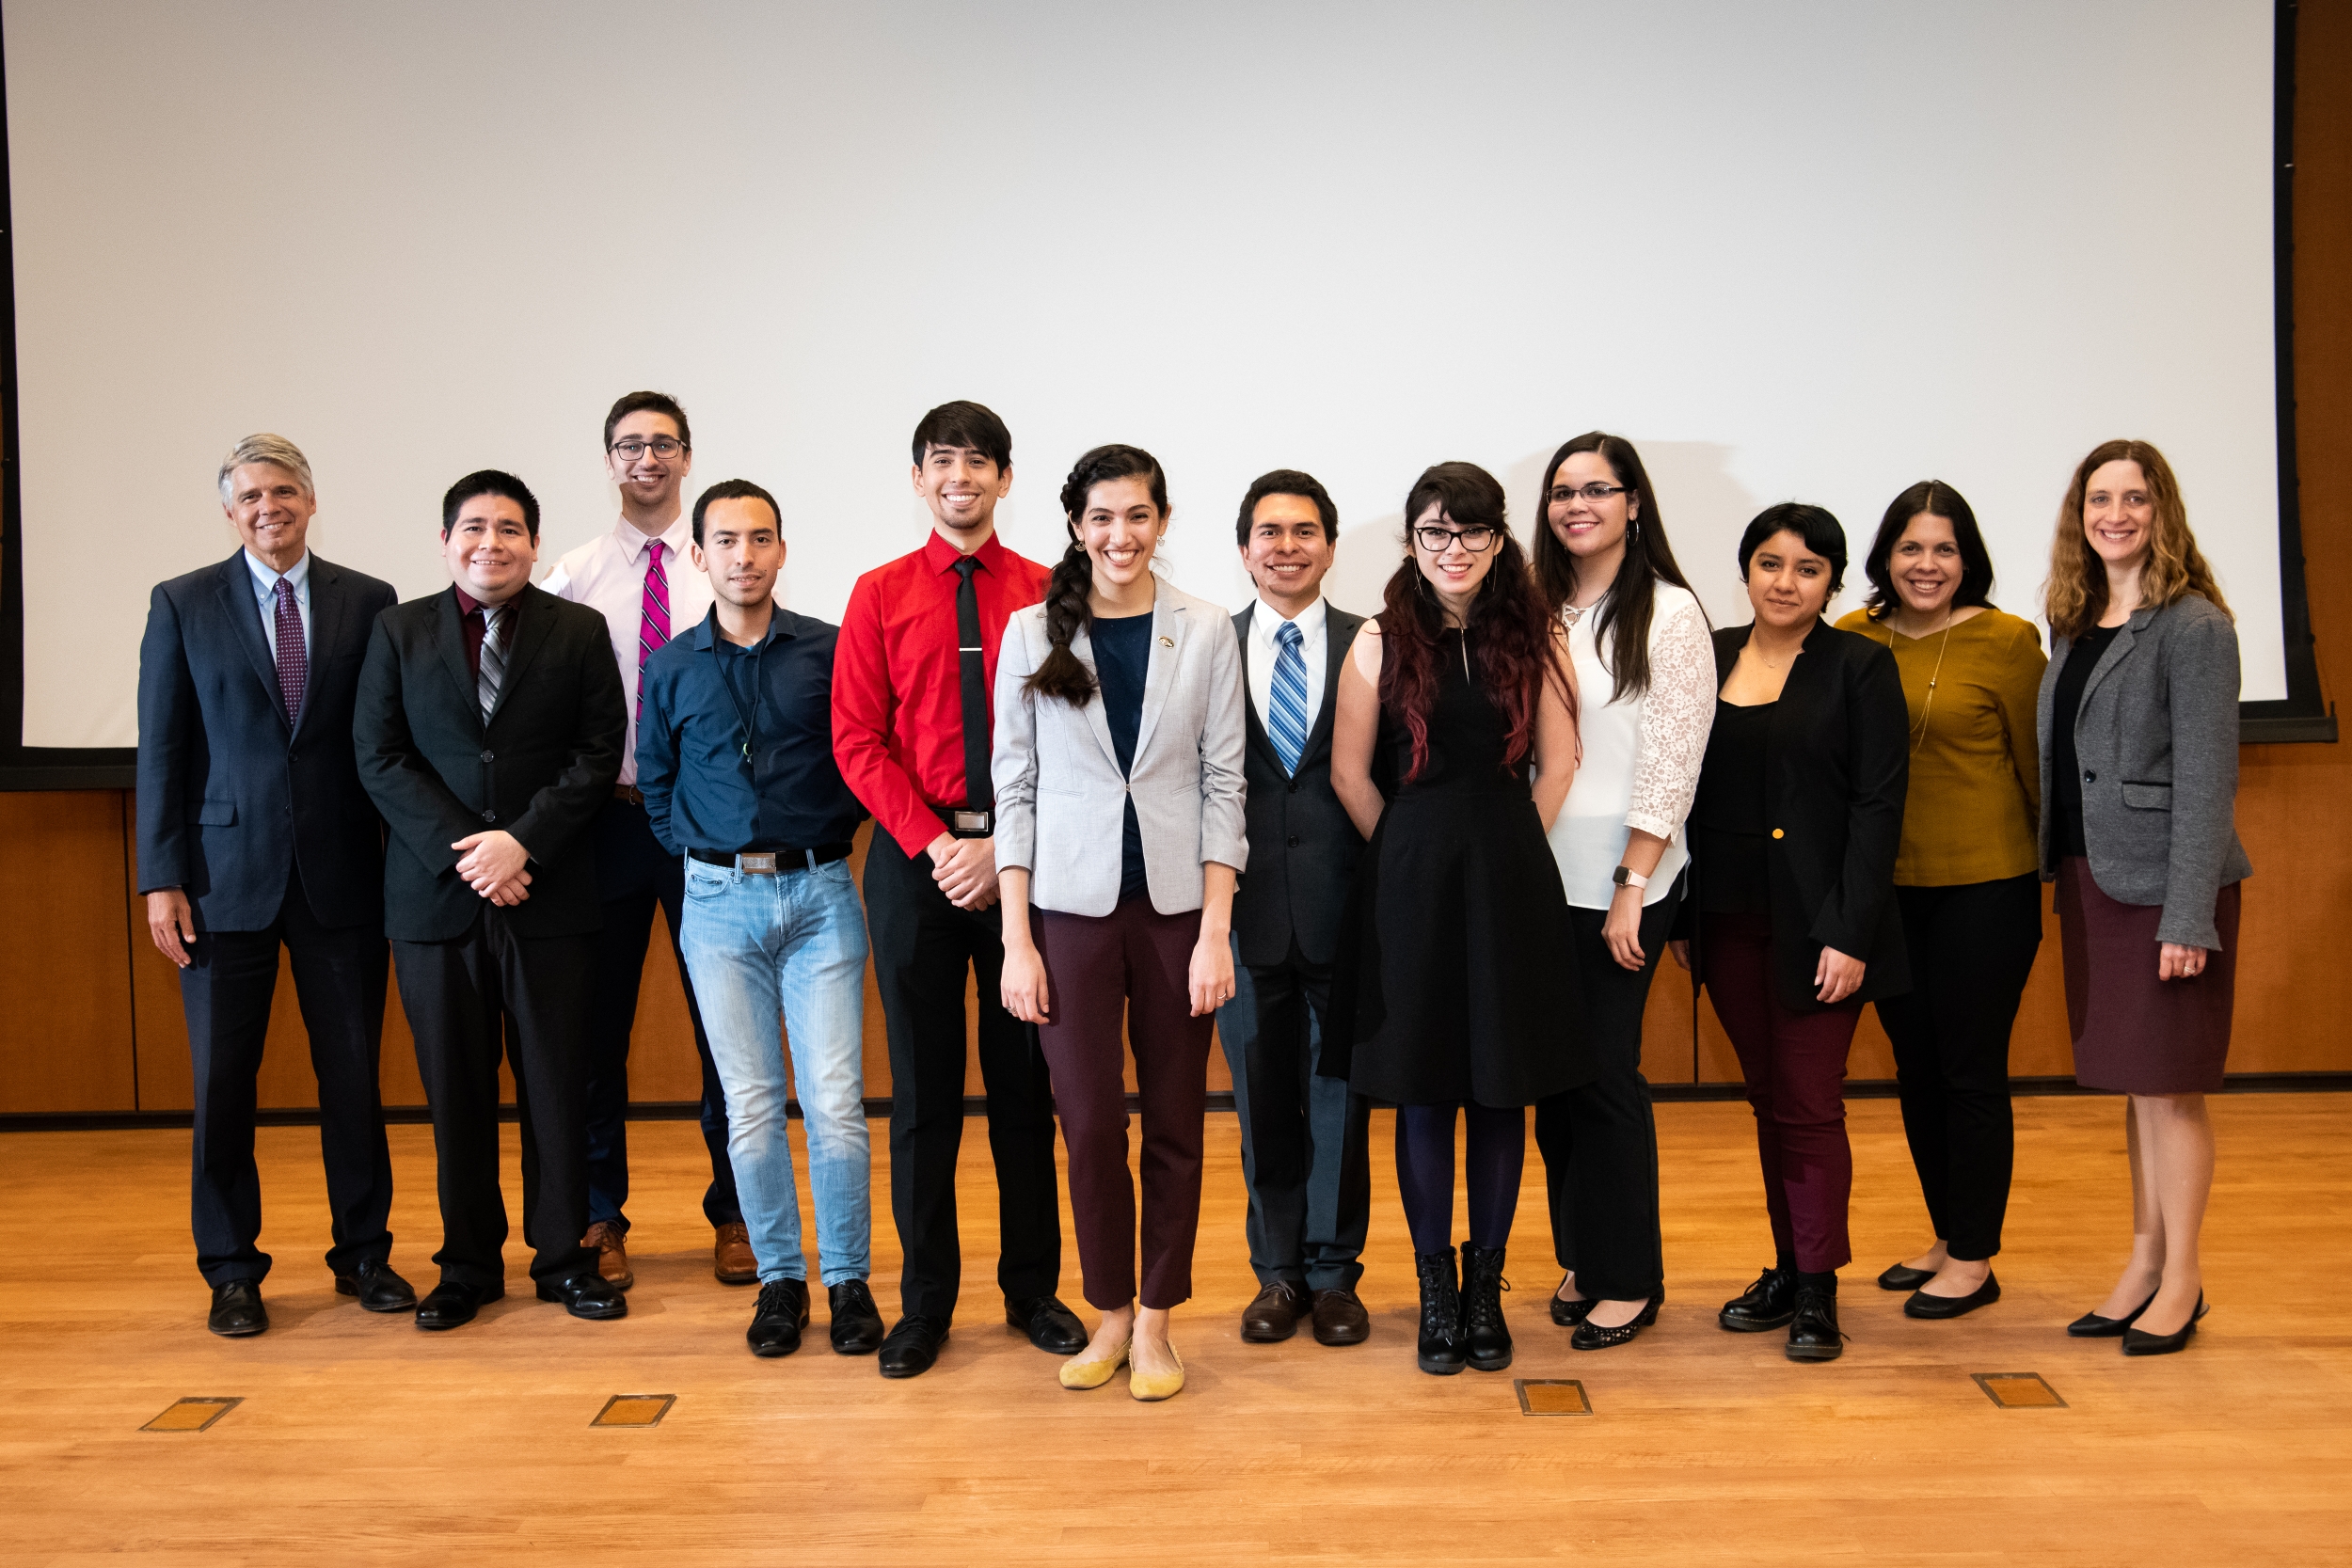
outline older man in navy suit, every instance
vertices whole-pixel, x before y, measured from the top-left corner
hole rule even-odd
[[[257,1246],[262,1210],[253,1147],[257,1083],[282,947],[289,953],[317,1084],[333,1243],[326,1258],[340,1291],[378,1313],[411,1309],[414,1291],[389,1265],[391,1176],[377,1080],[389,958],[383,920],[383,825],[358,777],[353,743],[354,697],[375,617],[397,600],[390,585],[317,558],[306,544],[316,498],[308,459],[285,437],[260,433],[236,443],[218,469],[223,507],[244,544],[229,560],[157,585],[141,650],[136,800],[139,881],[154,942],[180,969],[195,1079],[192,1218],[200,1272],[214,1290],[208,1327],[230,1338],[262,1333],[269,1324],[259,1289],[272,1259]]]

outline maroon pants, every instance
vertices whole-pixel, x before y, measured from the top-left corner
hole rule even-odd
[[[1702,916],[1705,983],[1739,1057],[1755,1118],[1767,1207],[1776,1249],[1806,1273],[1831,1272],[1851,1260],[1848,1216],[1853,1167],[1845,1126],[1842,1086],[1850,1046],[1863,1006],[1858,1000],[1802,1012],[1789,1009],[1775,991],[1769,917],[1715,913]]]
[[[1200,932],[1200,913],[1158,914],[1146,897],[1136,897],[1101,918],[1038,911],[1032,928],[1047,973],[1052,1021],[1039,1029],[1068,1155],[1069,1183],[1086,1300],[1099,1309],[1116,1309],[1137,1300],[1146,1307],[1168,1309],[1188,1299],[1200,1195],[1206,1065],[1215,1017],[1190,1015],[1188,964]],[[1126,1046],[1132,1046],[1142,1114],[1141,1289],[1137,1290],[1136,1191],[1129,1170],[1123,1065]]]

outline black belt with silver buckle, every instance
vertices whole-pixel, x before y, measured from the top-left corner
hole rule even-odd
[[[934,813],[947,828],[952,836],[960,839],[992,837],[994,830],[994,814],[993,809],[973,810],[961,807],[933,806]]]
[[[700,863],[733,869],[749,875],[776,875],[810,869],[848,858],[854,847],[848,841],[804,848],[789,847],[730,853],[693,848],[687,850],[689,857]]]

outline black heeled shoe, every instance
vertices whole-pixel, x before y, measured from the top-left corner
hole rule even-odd
[[[1588,1318],[1579,1323],[1570,1338],[1571,1349],[1581,1351],[1593,1351],[1615,1347],[1629,1342],[1643,1331],[1655,1323],[1663,1297],[1662,1286],[1649,1299],[1643,1311],[1634,1319],[1624,1324],[1610,1326],[1596,1325]]]
[[[1883,1272],[1877,1278],[1877,1284],[1880,1289],[1890,1291],[1915,1291],[1933,1278],[1937,1271],[1931,1269],[1917,1269],[1899,1262]]]
[[[1559,1326],[1574,1327],[1582,1323],[1595,1304],[1590,1298],[1582,1298],[1572,1301],[1561,1298],[1556,1286],[1549,1304],[1551,1321]],[[1562,1285],[1565,1284],[1569,1275],[1564,1275]]]
[[[2000,1300],[2001,1290],[1996,1276],[1989,1272],[1984,1283],[1968,1295],[1959,1297],[1931,1295],[1922,1291],[1915,1291],[1904,1304],[1903,1310],[1907,1317],[1927,1320],[1945,1320],[1958,1317]]]
[[[2158,1335],[2132,1327],[2125,1329],[2122,1350],[2125,1355],[2150,1355],[2172,1354],[2184,1350],[2209,1308],[2201,1291],[2197,1304],[2188,1322],[2172,1334]]]
[[[2106,1318],[2094,1312],[2086,1314],[2067,1325],[2066,1332],[2072,1338],[2104,1338],[2123,1336],[2153,1302],[2155,1293],[2152,1291],[2150,1296],[2130,1313],[2122,1318]]]

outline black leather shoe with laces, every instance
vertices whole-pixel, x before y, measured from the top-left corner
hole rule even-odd
[[[1663,1299],[1662,1287],[1649,1298],[1642,1312],[1630,1322],[1615,1326],[1603,1326],[1594,1323],[1588,1316],[1577,1327],[1570,1339],[1571,1349],[1588,1351],[1611,1348],[1629,1342],[1645,1329],[1654,1324]]]
[[[1418,1366],[1423,1372],[1445,1376],[1459,1372],[1466,1363],[1462,1334],[1462,1304],[1456,1279],[1454,1250],[1450,1246],[1438,1252],[1414,1254],[1421,1305],[1417,1354]]]
[[[1835,1360],[1842,1354],[1845,1338],[1837,1325],[1836,1291],[1816,1286],[1798,1286],[1785,1354],[1789,1360],[1814,1362]]]
[[[412,1287],[382,1259],[362,1259],[350,1275],[335,1276],[338,1293],[356,1297],[364,1310],[379,1313],[412,1311],[417,1305],[417,1298]]]
[[[1462,1248],[1462,1318],[1465,1358],[1471,1369],[1496,1372],[1510,1367],[1513,1356],[1512,1341],[1500,1300],[1500,1293],[1511,1288],[1502,1275],[1505,1251],[1467,1244]]]
[[[829,1337],[832,1349],[838,1354],[864,1354],[876,1353],[884,1338],[884,1324],[866,1281],[851,1279],[828,1287],[830,1321]]]
[[[947,1319],[908,1314],[892,1328],[882,1343],[878,1357],[878,1370],[884,1378],[899,1379],[914,1377],[929,1370],[935,1362],[950,1329]]]
[[[248,1337],[267,1331],[268,1320],[257,1280],[233,1280],[215,1288],[207,1325],[212,1333],[224,1337]]]
[[[1719,1326],[1737,1332],[1762,1332],[1788,1325],[1794,1314],[1796,1289],[1795,1270],[1775,1266],[1765,1270],[1744,1293],[1725,1304],[1719,1313]]]
[[[764,1357],[778,1357],[797,1352],[810,1316],[807,1281],[789,1278],[761,1283],[753,1319],[745,1336],[753,1354]]]

